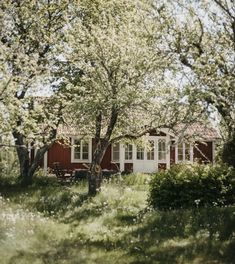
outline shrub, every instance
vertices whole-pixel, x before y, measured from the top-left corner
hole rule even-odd
[[[39,169],[35,174],[33,178],[33,186],[58,186],[59,184],[57,178],[52,176],[53,175],[47,174],[46,175],[43,169]]]
[[[235,169],[235,132],[233,136],[233,137],[226,142],[225,143],[222,149],[221,157],[223,162],[227,163],[229,165],[234,167]]]
[[[4,147],[2,147],[0,153],[0,187],[9,186],[11,186],[17,183],[18,182],[19,172],[19,168],[18,161],[15,149],[11,149]]]
[[[176,165],[170,169],[165,171],[161,171],[156,174],[151,181],[150,184],[149,204],[156,209],[170,209],[185,208],[203,206],[209,206],[220,205],[218,206],[233,204],[235,200],[235,170],[225,165],[218,165],[214,166],[210,165],[202,165],[197,164],[193,165]]]

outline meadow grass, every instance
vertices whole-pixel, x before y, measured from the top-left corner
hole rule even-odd
[[[1,187],[0,212],[0,263],[89,263],[150,263],[234,263],[235,257],[235,206],[203,208],[169,211],[154,211],[147,206],[148,190],[148,183],[151,175],[133,174],[127,176],[117,177],[104,182],[101,192],[95,198],[90,198],[86,195],[87,185],[84,181],[73,185],[59,185],[54,179],[42,178],[36,180],[34,185],[26,189],[15,186]]]

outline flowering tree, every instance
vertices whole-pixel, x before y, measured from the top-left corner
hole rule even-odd
[[[19,161],[22,183],[26,185],[32,183],[32,177],[43,156],[56,136],[56,128],[60,121],[62,108],[61,103],[53,102],[54,98],[49,99],[42,102],[35,101],[35,93],[41,93],[55,61],[55,44],[61,41],[63,34],[63,28],[66,22],[65,20],[67,7],[67,1],[36,1],[27,0],[17,1],[6,0],[0,2],[0,103],[1,113],[0,117],[1,123],[0,132],[11,133],[13,136]],[[29,153],[29,144],[39,142],[37,152],[33,162],[30,164]],[[48,93],[44,87],[44,93]]]
[[[184,1],[178,1],[174,8],[175,16],[172,17],[172,4],[170,7],[171,22],[170,29],[171,35],[175,36],[175,40],[170,42],[170,49],[179,55],[175,58],[184,66],[184,71],[192,87],[188,91],[189,97],[193,98],[197,97],[203,102],[208,109],[212,109],[216,111],[220,118],[222,126],[224,129],[225,140],[230,144],[225,144],[225,149],[230,149],[230,153],[226,152],[223,156],[225,161],[235,166],[235,135],[235,38],[235,16],[234,1],[226,0],[213,0],[211,1],[203,1],[196,3],[184,4]],[[184,13],[184,17],[179,20],[179,14]]]
[[[166,51],[163,36],[167,34],[165,24],[161,19],[158,12],[152,8],[153,1],[128,1],[124,0],[96,1],[87,1],[79,1],[79,4],[73,11],[83,16],[77,16],[68,30],[67,37],[68,46],[65,60],[76,73],[72,78],[64,77],[65,93],[70,98],[70,102],[67,106],[67,110],[70,120],[76,120],[81,135],[95,137],[94,152],[90,168],[89,193],[94,196],[101,183],[101,162],[107,148],[111,143],[125,139],[135,139],[149,132],[154,128],[172,127],[178,122],[182,121],[185,116],[189,117],[195,111],[186,109],[186,104],[180,103],[181,91],[176,89],[173,85],[165,81],[166,69],[170,70],[173,66],[171,59]]]

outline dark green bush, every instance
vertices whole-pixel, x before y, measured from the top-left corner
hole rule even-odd
[[[221,156],[223,162],[228,164],[229,165],[234,167],[235,169],[235,132],[234,134],[223,146]]]
[[[222,206],[235,203],[235,170],[225,165],[218,165],[214,166],[210,165],[202,165],[196,164],[194,165],[176,165],[168,170],[158,172],[150,182],[149,204],[156,209],[169,209],[186,208],[202,206],[213,206],[217,205]]]

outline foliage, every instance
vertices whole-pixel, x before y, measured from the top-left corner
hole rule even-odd
[[[62,41],[63,33],[63,28],[66,22],[67,1],[60,1],[60,4],[55,1],[15,1],[7,0],[0,3],[0,110],[0,134],[11,134],[14,138],[14,143],[10,144],[16,147],[19,162],[21,179],[24,184],[31,184],[33,175],[39,163],[50,144],[55,138],[56,134],[55,130],[61,118],[61,108],[62,102],[56,101],[54,97],[46,100],[35,98],[35,95],[49,94],[50,75],[56,60],[56,45]],[[29,164],[29,152],[28,148],[32,143],[39,148],[32,164]]]
[[[14,185],[18,180],[17,178],[19,174],[18,166],[18,162],[15,150],[16,149],[12,148],[11,149],[4,147],[6,148],[1,148],[0,157],[0,185],[3,186],[10,185]]]
[[[167,32],[167,27],[162,23],[160,14],[153,9],[152,5],[155,1],[148,1],[104,0],[98,1],[82,0],[74,8],[75,14],[84,14],[75,18],[67,32],[68,48],[65,52],[65,63],[69,64],[71,75],[63,75],[63,95],[70,99],[67,105],[68,118],[74,125],[79,127],[79,134],[83,136],[95,138],[94,151],[91,168],[89,192],[94,195],[99,187],[99,177],[97,167],[99,168],[106,149],[111,143],[139,138],[154,129],[165,127],[173,127],[177,122],[188,121],[201,116],[201,107],[195,103],[189,107],[181,99],[181,89],[173,85],[165,76],[165,72],[173,68],[172,59],[165,50],[165,41],[164,36]]]
[[[221,155],[223,162],[224,162],[235,168],[235,132],[233,136],[233,137],[229,139],[229,140],[225,142],[222,149],[222,153]]]
[[[195,165],[177,165],[168,170],[159,172],[155,175],[150,184],[149,204],[155,208],[162,209],[171,209],[204,206],[222,206],[235,203],[235,170],[225,165],[218,165],[214,166],[210,165],[201,165],[197,164]]]
[[[235,76],[234,72],[235,42],[235,16],[234,1],[230,0],[192,1],[178,0],[180,1],[169,1],[168,6],[168,13],[166,21],[169,25],[169,30],[171,34],[167,36],[169,40],[169,51],[175,54],[176,61],[180,62],[179,71],[188,85],[187,93],[188,102],[192,103],[196,98],[202,102],[205,108],[209,112],[211,117],[214,117],[221,126],[223,137],[227,141],[227,147],[233,137],[235,129]],[[178,19],[179,15],[181,18],[184,13],[183,19]],[[232,162],[234,165],[234,158]]]
[[[82,182],[73,186],[45,186],[37,185],[24,189],[0,189],[3,196],[0,200],[0,251],[2,263],[78,263],[141,263],[145,264],[160,263],[221,263],[228,264],[233,262],[235,241],[233,235],[235,224],[234,206],[223,207],[197,208],[193,210],[153,211],[146,207],[146,202],[148,191],[148,185],[143,179],[148,179],[151,175],[133,175],[123,176],[123,180],[118,183],[110,181],[104,184],[100,193],[95,198],[89,198],[84,195],[87,186]],[[130,181],[130,186],[125,186],[125,180]],[[134,180],[135,176],[141,178],[140,182]],[[42,208],[46,200],[46,205]]]
[[[151,177],[151,176],[147,174],[137,173],[131,173],[133,174],[128,174],[123,176],[123,180],[122,184],[126,186],[144,186],[150,181]]]
[[[96,136],[100,135],[113,141],[127,137],[136,136],[143,133],[145,126],[160,127],[168,127],[187,118],[192,117],[193,105],[189,112],[186,104],[179,103],[182,95],[179,88],[171,84],[164,76],[166,71],[174,67],[171,59],[164,50],[164,36],[167,32],[167,28],[160,22],[161,16],[152,10],[151,1],[98,1],[92,1],[82,0],[76,8],[74,12],[85,14],[76,18],[67,34],[69,48],[65,59],[74,72],[75,78],[78,74],[76,69],[81,69],[82,73],[75,82],[64,75],[65,93],[70,99],[68,115],[73,112],[71,120],[79,125],[80,133],[84,135]]]

